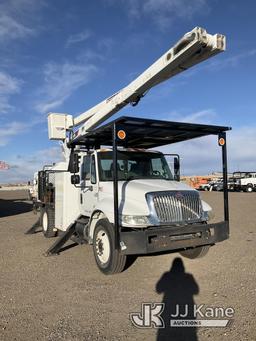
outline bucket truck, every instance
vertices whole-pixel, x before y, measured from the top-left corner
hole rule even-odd
[[[55,242],[47,251],[46,255],[58,254],[62,246],[71,238],[80,244],[87,243],[92,245],[96,263],[100,270],[105,274],[119,273],[124,269],[128,256],[179,251],[184,257],[194,258],[201,257],[215,244],[228,238],[229,234],[227,183],[226,133],[229,127],[175,122],[129,117],[120,117],[107,124],[102,123],[128,104],[135,106],[152,87],[225,50],[225,36],[220,34],[210,35],[204,29],[197,27],[190,32],[184,35],[176,44],[126,87],[100,103],[76,117],[66,113],[58,114],[51,112],[48,116],[49,139],[62,141],[65,160],[38,172],[38,197],[36,204],[40,212],[39,222],[32,227],[31,233],[40,225],[46,238],[58,236]],[[224,187],[224,221],[210,223],[212,208],[201,199],[198,192],[180,181],[180,163],[178,154],[164,154],[154,148],[209,135],[216,135],[222,152]]]

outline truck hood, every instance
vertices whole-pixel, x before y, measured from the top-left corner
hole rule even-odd
[[[146,195],[145,194],[150,192],[165,191],[170,191],[175,190],[179,191],[186,190],[195,190],[185,184],[180,182],[160,179],[152,179],[148,180],[138,179],[140,180],[135,180],[120,182],[120,187],[121,187],[126,190],[126,191],[128,198],[131,194],[134,198],[136,194],[143,193],[144,197]]]
[[[124,181],[119,181],[119,196],[118,194],[120,214],[135,215],[149,215],[149,210],[148,205],[146,201],[145,195],[150,192],[167,191],[177,190],[178,191],[189,190],[194,191],[194,189],[183,183],[175,181],[171,181],[160,179],[140,179],[136,180]],[[106,195],[113,200],[113,182],[103,182],[99,184],[101,188],[100,190],[101,194],[100,197],[106,197]]]

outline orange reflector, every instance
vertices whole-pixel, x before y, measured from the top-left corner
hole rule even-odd
[[[225,139],[223,138],[219,138],[218,142],[220,146],[224,146],[225,144]]]
[[[124,140],[126,138],[126,134],[124,130],[119,130],[117,133],[118,138],[122,140]]]

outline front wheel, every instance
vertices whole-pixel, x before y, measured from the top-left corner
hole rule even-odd
[[[181,251],[180,250],[180,254],[184,257],[191,259],[201,258],[201,257],[205,256],[208,252],[210,248],[210,246],[208,245],[204,246],[201,246],[194,248]]]
[[[94,232],[93,243],[93,247],[94,255],[97,265],[101,272],[105,274],[113,274],[122,272],[125,266],[126,262],[126,256],[121,254],[119,250],[115,248],[115,240],[114,229],[107,219],[100,219],[97,223]]]
[[[251,185],[247,185],[246,190],[246,192],[250,192],[251,193],[253,191],[253,187]]]

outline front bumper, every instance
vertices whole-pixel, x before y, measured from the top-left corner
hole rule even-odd
[[[122,231],[120,234],[120,239],[122,247],[122,253],[127,255],[132,254],[146,254],[164,251],[171,251],[206,245],[212,245],[218,242],[220,242],[229,238],[229,224],[226,220],[215,224],[199,224],[175,227],[177,226],[156,227],[143,230],[134,231]]]

